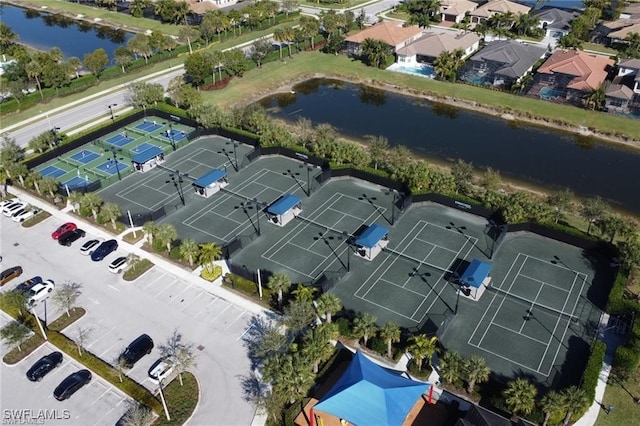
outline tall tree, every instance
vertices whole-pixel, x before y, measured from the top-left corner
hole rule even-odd
[[[361,55],[370,66],[374,66],[377,68],[382,68],[385,64],[388,57],[391,53],[391,49],[384,41],[367,38],[361,43]]]
[[[318,373],[320,363],[328,359],[335,352],[335,347],[330,343],[331,335],[331,324],[325,324],[318,327],[312,328],[305,333],[303,339],[302,352],[308,359],[312,365],[312,370],[314,374]]]
[[[595,197],[593,198],[589,198],[583,201],[580,209],[579,213],[588,223],[587,234],[590,234],[591,228],[594,223],[599,220],[604,216],[605,212],[609,210],[609,207],[607,203],[599,197]]]
[[[332,316],[338,312],[342,309],[342,303],[339,297],[334,294],[330,293],[323,293],[317,300],[316,305],[319,313],[325,316],[327,324],[332,322]]]
[[[550,391],[544,395],[540,401],[540,408],[544,414],[544,418],[542,426],[547,426],[548,423],[551,416],[562,411],[564,406],[564,402],[561,394],[555,391]]]
[[[192,239],[186,238],[181,241],[179,248],[180,254],[182,259],[188,261],[190,266],[193,268],[194,260],[197,259],[200,252],[200,248],[198,244]]]
[[[379,164],[385,164],[387,155],[387,151],[389,147],[389,143],[387,138],[381,135],[377,136],[371,135],[365,135],[365,138],[369,143],[368,147],[371,158],[374,164],[374,169],[378,169]]]
[[[187,25],[185,25],[180,27],[178,37],[179,41],[188,45],[190,54],[193,54],[192,44],[200,38],[200,33],[197,29]]]
[[[438,340],[436,336],[428,337],[424,334],[410,336],[408,350],[416,361],[421,371],[424,360],[427,359],[429,366],[432,367],[432,360],[433,356],[438,350],[437,344]]]
[[[143,224],[143,225],[142,229],[145,234],[148,244],[151,245],[153,244],[153,238],[155,234],[157,234],[159,227],[157,223],[153,221],[148,221]]]
[[[507,405],[512,411],[514,415],[525,414],[529,414],[534,410],[537,393],[536,387],[525,378],[517,378],[517,379],[510,381],[503,393]]]
[[[117,64],[121,66],[122,73],[125,73],[125,68],[132,63],[134,59],[133,54],[129,49],[123,46],[119,46],[114,52],[114,59]]]
[[[8,346],[16,345],[21,352],[22,350],[21,346],[24,341],[30,334],[30,330],[23,324],[17,321],[11,321],[0,329],[0,339],[4,341]]]
[[[58,308],[65,311],[70,318],[70,312],[81,294],[82,285],[78,283],[67,281],[60,285],[56,286],[55,290],[50,298]]]
[[[282,307],[283,293],[289,290],[292,285],[291,281],[287,275],[283,273],[277,273],[270,276],[268,280],[267,285],[271,290],[277,292],[277,296],[278,306],[280,310]]]
[[[214,262],[222,257],[222,250],[220,246],[213,242],[200,245],[200,253],[198,259],[199,263],[209,270],[209,272],[212,272]]]
[[[110,221],[113,229],[116,230],[117,228],[116,220],[123,214],[118,204],[112,203],[105,203],[100,210],[100,214],[105,218]]]
[[[440,376],[443,381],[456,387],[460,386],[461,378],[465,372],[464,358],[459,353],[451,351],[447,351],[439,360]]]
[[[80,205],[89,209],[92,213],[94,221],[98,222],[98,213],[101,207],[104,203],[103,199],[97,194],[92,192],[88,192],[83,195],[81,200]]]
[[[19,39],[19,35],[14,32],[5,22],[0,22],[0,51],[6,52],[9,47],[13,44]]]
[[[489,378],[490,370],[487,366],[484,358],[477,355],[473,355],[465,361],[465,369],[467,384],[467,391],[470,395],[473,394],[474,388],[476,384],[486,382]]]
[[[400,327],[396,324],[388,322],[383,325],[380,330],[380,337],[386,341],[387,345],[387,358],[393,358],[392,348],[392,344],[400,341],[401,333]]]
[[[178,236],[176,229],[172,224],[168,223],[159,226],[156,236],[156,239],[165,245],[167,249],[167,253],[170,253],[172,244],[177,238]]]
[[[357,316],[354,321],[353,333],[358,339],[362,338],[365,346],[367,345],[368,339],[376,333],[377,329],[377,318],[371,314],[365,312]]]
[[[566,414],[562,424],[566,426],[570,423],[572,415],[585,409],[588,407],[590,402],[585,391],[582,389],[574,385],[562,390],[561,395],[564,407],[566,410]]]
[[[97,78],[98,78],[102,70],[107,66],[109,61],[108,56],[106,52],[103,48],[98,48],[92,52],[84,55],[83,62],[85,67]]]
[[[547,196],[546,203],[551,207],[554,212],[554,220],[556,224],[564,215],[567,212],[571,209],[573,202],[574,195],[572,191],[566,188],[561,190],[553,192]]]
[[[304,15],[300,15],[299,24],[301,30],[305,36],[309,38],[312,49],[315,49],[314,41],[314,37],[318,34],[319,30],[319,25],[318,20],[313,17],[308,16]]]

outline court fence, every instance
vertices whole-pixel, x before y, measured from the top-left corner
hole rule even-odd
[[[118,217],[118,221],[129,226],[131,222],[134,227],[142,226],[146,223],[150,221],[156,221],[167,216],[167,211],[164,205],[153,211],[140,213],[127,211],[127,214],[124,214]],[[130,221],[129,214],[131,219]]]

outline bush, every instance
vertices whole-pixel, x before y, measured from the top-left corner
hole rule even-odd
[[[374,336],[373,338],[369,339],[369,345],[370,349],[381,355],[386,356],[387,350],[387,345],[386,340],[378,336]]]
[[[346,338],[351,338],[352,334],[352,325],[350,321],[346,318],[345,317],[341,317],[334,321],[337,325],[339,335]]]
[[[585,392],[590,402],[595,399],[595,390],[598,383],[598,380],[604,359],[606,350],[606,344],[600,341],[595,341],[591,349],[591,353],[587,362],[583,377],[582,388]]]
[[[253,296],[259,296],[257,284],[252,281],[246,279],[236,275],[228,273],[223,281],[223,285],[239,291],[246,294]]]
[[[130,267],[123,273],[123,280],[128,281],[133,281],[139,277],[154,266],[154,265],[150,260],[146,259],[141,259],[139,265],[134,269]]]
[[[614,367],[620,372],[622,376],[626,376],[636,371],[640,365],[640,354],[637,350],[632,348],[628,346],[619,346],[616,350],[614,357]]]
[[[193,374],[186,372],[182,373],[183,381],[183,385],[180,385],[179,379],[173,380],[164,390],[164,394],[171,420],[167,421],[165,416],[162,413],[153,424],[154,426],[171,425],[182,425],[190,418],[198,403],[200,394],[198,382]]]
[[[629,271],[623,268],[618,274],[614,284],[610,292],[609,298],[606,309],[607,312],[612,315],[618,315],[627,312],[628,306],[624,298],[624,291],[629,278]]]
[[[221,267],[217,265],[213,265],[213,269],[212,267],[210,272],[209,269],[205,267],[202,271],[200,275],[202,278],[208,281],[212,282],[214,281],[222,275],[222,269]]]
[[[50,212],[45,211],[41,211],[41,212],[37,214],[31,218],[23,222],[22,223],[22,227],[29,228],[34,226],[38,224],[51,216]]]

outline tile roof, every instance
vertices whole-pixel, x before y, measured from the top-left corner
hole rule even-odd
[[[622,13],[625,13],[631,15],[631,16],[640,15],[640,3],[633,3],[635,4],[630,4],[625,7],[622,9]]]
[[[478,4],[469,0],[441,0],[440,12],[447,15],[453,15],[457,16],[459,15],[463,15],[467,12],[473,11],[478,5]]]
[[[631,25],[627,26],[626,26],[616,31],[610,32],[607,36],[611,38],[624,39],[629,35],[632,33],[640,33],[640,22],[638,22]]]
[[[545,74],[552,74],[557,73],[569,75],[574,77],[567,85],[568,88],[584,91],[597,89],[605,80],[608,74],[608,69],[614,65],[614,61],[607,57],[596,55],[591,55],[579,50],[557,50],[544,62],[537,72]]]
[[[422,33],[422,29],[416,26],[403,27],[401,22],[384,21],[367,28],[346,38],[346,41],[357,43],[362,43],[365,39],[370,38],[376,40],[380,40],[385,42],[391,46],[396,46],[417,35]]]
[[[470,58],[471,61],[489,61],[496,62],[504,65],[495,71],[496,74],[514,78],[519,78],[540,59],[544,56],[547,49],[540,46],[525,44],[512,40],[501,40],[488,43],[487,46]]]
[[[621,84],[612,84],[607,88],[606,92],[606,96],[615,98],[620,99],[630,100],[633,98],[634,94],[633,90],[625,85]]]
[[[409,56],[422,55],[432,57],[438,57],[441,53],[458,49],[466,50],[468,48],[479,42],[480,38],[476,33],[469,33],[457,34],[450,32],[443,32],[441,33],[430,33],[421,37],[410,44],[402,48],[397,51],[398,55]]]
[[[219,8],[211,1],[205,0],[199,1],[201,0],[186,0],[190,10],[194,13],[199,14],[203,14],[210,10],[215,10]]]
[[[542,22],[547,22],[547,28],[563,30],[569,30],[571,22],[577,18],[581,14],[576,11],[570,11],[553,7],[546,6],[538,10],[532,11],[531,15],[538,18]]]
[[[530,6],[524,5],[507,0],[492,0],[487,3],[479,7],[470,13],[474,16],[484,17],[488,18],[497,13],[506,13],[511,12],[517,15],[520,14],[526,14],[533,8]]]
[[[619,67],[622,67],[632,69],[640,70],[640,59],[628,59],[624,60],[621,60],[618,64]]]

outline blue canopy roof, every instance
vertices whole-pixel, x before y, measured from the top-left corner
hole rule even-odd
[[[488,262],[484,262],[474,258],[463,274],[461,278],[461,282],[469,286],[476,287],[476,288],[480,287],[485,278],[487,277],[492,268],[492,264]]]
[[[299,204],[301,200],[299,197],[289,194],[285,194],[278,200],[270,206],[268,207],[267,211],[272,214],[279,215],[283,215],[292,208]]]
[[[358,426],[363,425],[402,425],[406,417],[421,395],[425,393],[432,384],[415,381],[395,374],[384,369],[367,358],[360,352],[356,352],[347,370],[329,392],[313,407],[314,411],[319,411],[327,413]]]
[[[207,187],[213,183],[218,181],[225,177],[227,173],[221,170],[217,169],[212,170],[196,180],[193,184],[194,186],[198,186],[203,188]]]
[[[139,154],[132,157],[132,161],[139,164],[142,164],[163,153],[163,150],[158,147],[154,146],[154,147],[148,149]]]
[[[355,240],[356,245],[361,246],[367,248],[372,248],[388,233],[388,229],[382,226],[376,224],[372,224],[360,235],[356,241]]]

